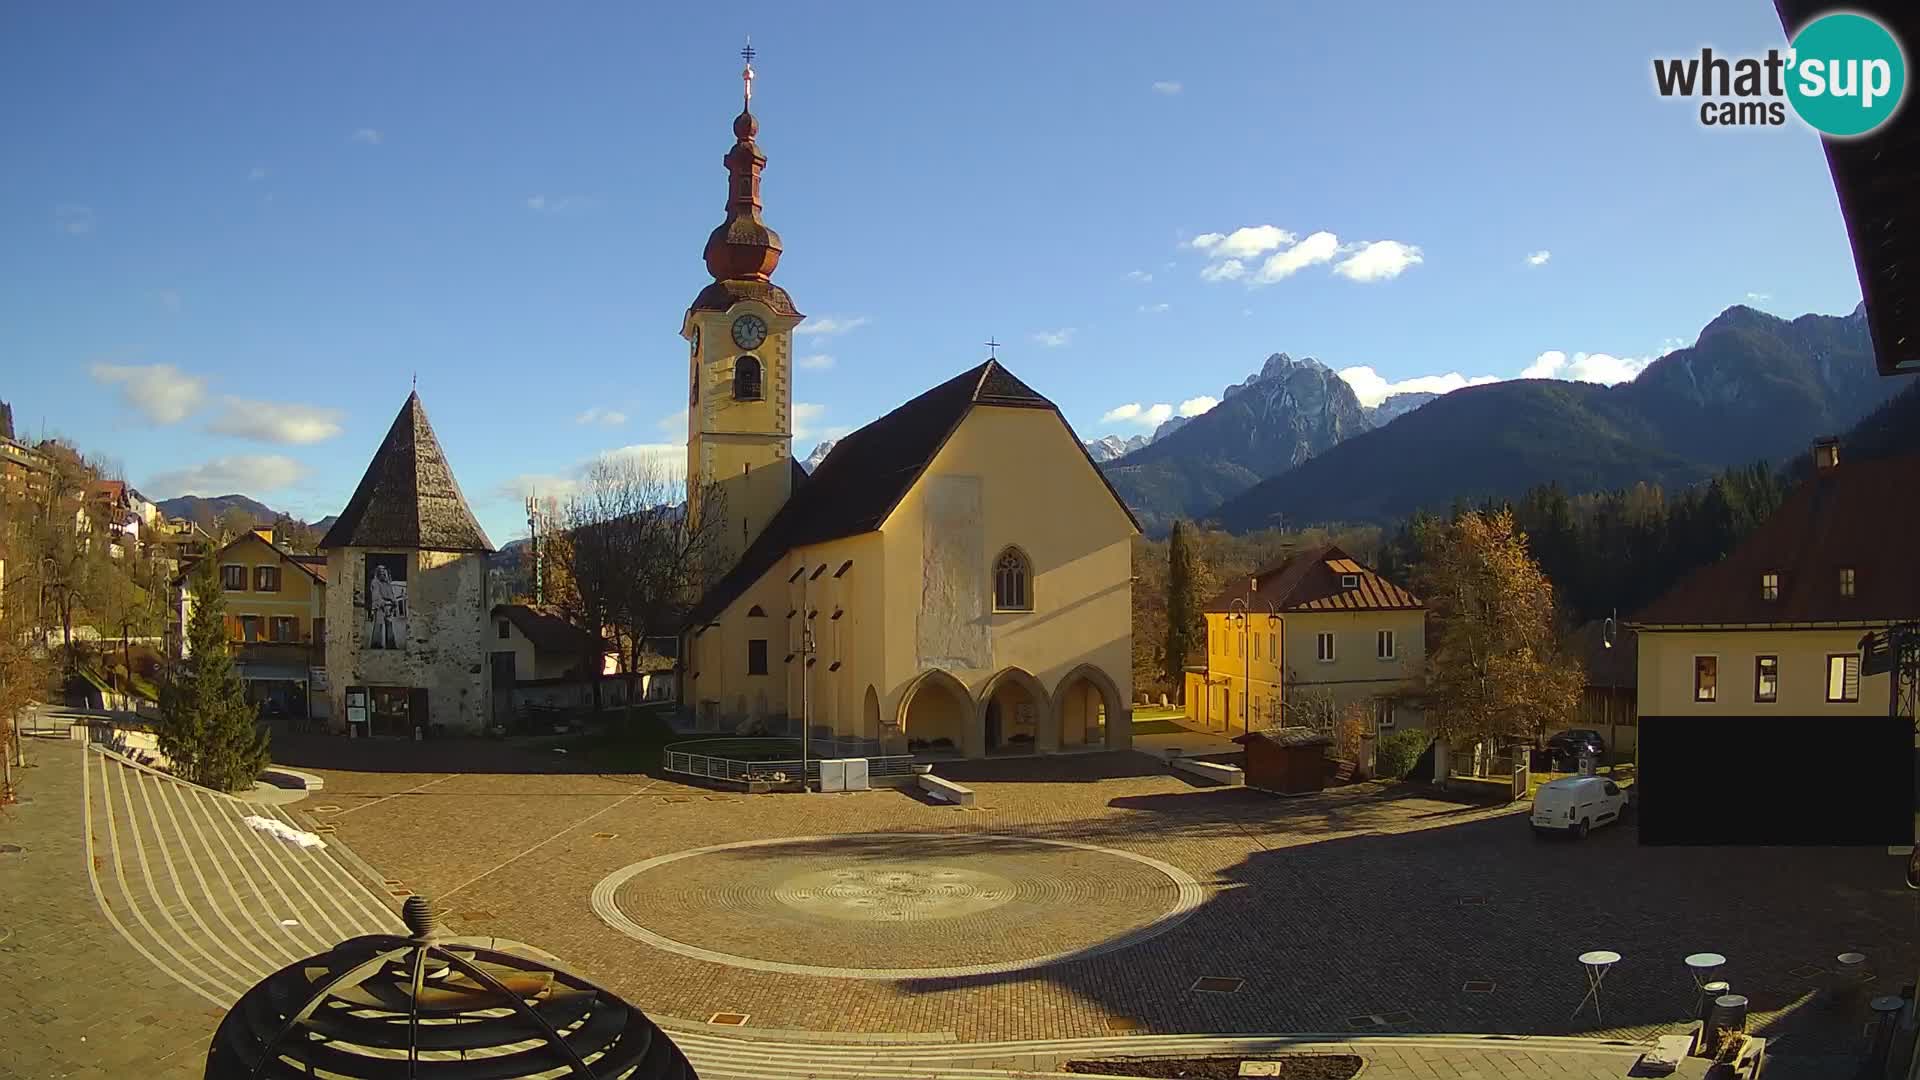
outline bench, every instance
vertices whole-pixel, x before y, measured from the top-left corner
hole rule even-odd
[[[927,773],[916,778],[921,789],[940,800],[962,806],[974,805],[975,793],[969,788]]]
[[[1239,767],[1189,758],[1176,758],[1171,761],[1171,765],[1177,769],[1224,786],[1236,787],[1245,785],[1244,771]]]
[[[324,786],[323,777],[277,765],[270,765],[260,772],[259,779],[277,787],[315,792],[322,790]]]

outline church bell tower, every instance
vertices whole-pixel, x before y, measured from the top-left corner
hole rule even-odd
[[[689,513],[719,513],[725,518],[721,547],[737,560],[793,493],[792,402],[793,329],[804,319],[784,290],[770,280],[782,252],[780,238],[761,218],[760,179],[766,160],[755,142],[759,124],[751,112],[753,48],[743,48],[744,106],[732,125],[736,141],[723,160],[730,179],[725,219],[709,236],[703,256],[713,281],[698,294],[683,322],[682,335],[690,344],[687,464]]]

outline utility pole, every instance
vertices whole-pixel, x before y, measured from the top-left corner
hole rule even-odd
[[[812,791],[808,783],[808,765],[810,753],[810,727],[808,711],[807,677],[815,647],[812,629],[812,614],[808,607],[808,579],[803,562],[800,568],[800,579],[802,587],[802,597],[799,612],[801,619],[801,639],[799,644],[800,674],[801,767],[800,780],[803,794]]]

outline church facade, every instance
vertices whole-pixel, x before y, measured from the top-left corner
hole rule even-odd
[[[682,634],[683,698],[705,730],[807,731],[838,754],[908,753],[972,757],[1130,746],[1131,551],[1138,524],[1099,471],[1056,406],[993,358],[962,372],[842,439],[809,477],[792,459],[792,334],[804,317],[772,276],[781,255],[780,238],[761,219],[759,148],[747,69],[748,106],[735,121],[726,220],[710,235],[704,257],[713,280],[692,303],[681,328],[689,346],[688,472],[691,512],[723,514],[727,572],[707,590]]]

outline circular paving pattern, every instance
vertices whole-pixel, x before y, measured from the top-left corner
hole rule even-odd
[[[745,841],[671,853],[618,869],[594,887],[592,907],[607,924],[654,947],[692,958],[760,971],[854,979],[927,979],[1003,973],[1111,952],[1164,933],[1184,921],[1201,902],[1204,890],[1192,876],[1169,864],[1135,853],[1073,842],[978,834],[860,834]]]

